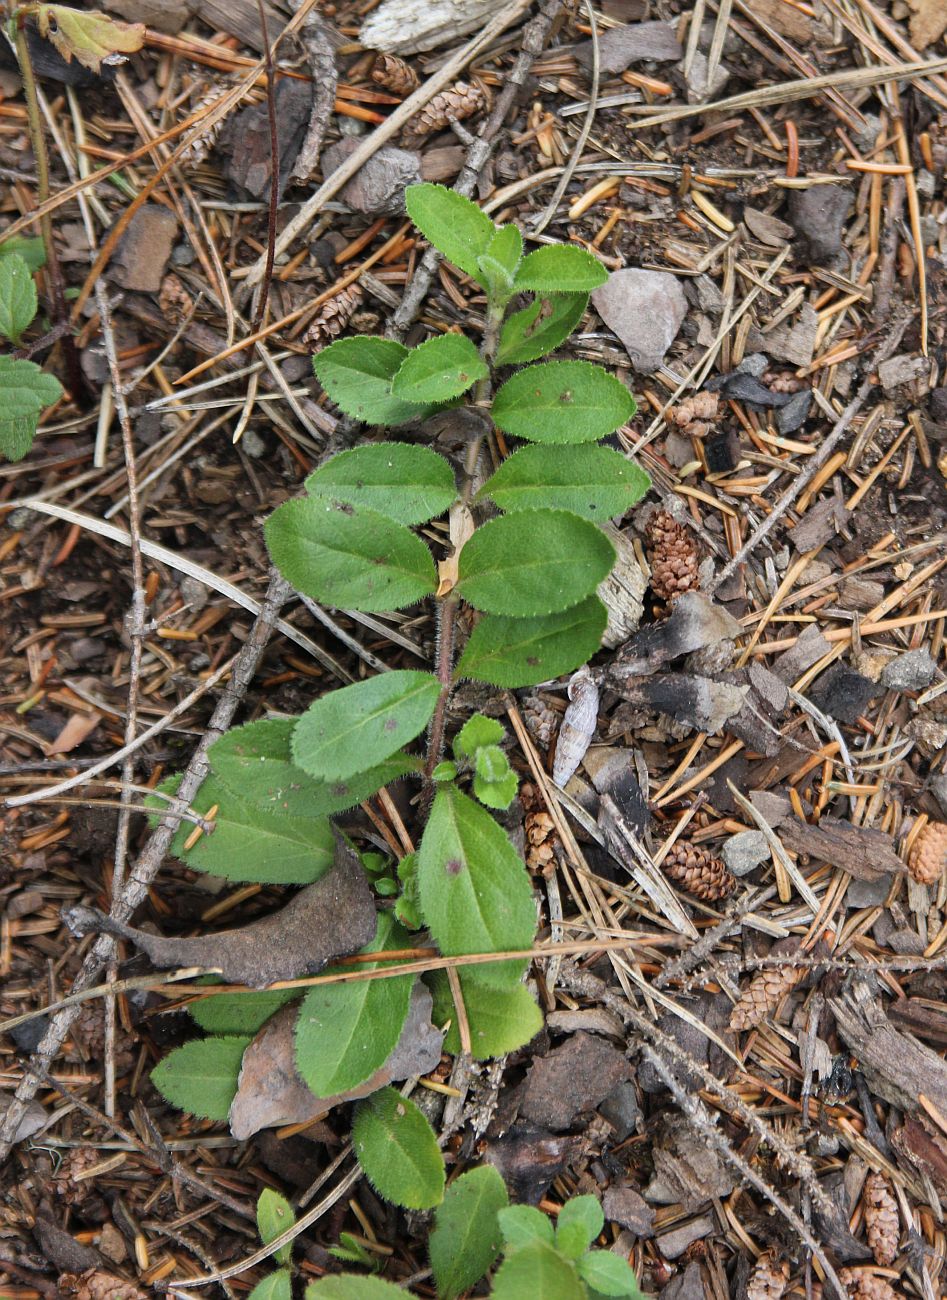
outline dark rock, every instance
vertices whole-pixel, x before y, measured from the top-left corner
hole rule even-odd
[[[802,428],[808,417],[812,401],[812,390],[805,389],[791,395],[789,401],[777,412],[776,421],[778,431],[784,435],[788,435]]]
[[[785,682],[793,682],[809,668],[830,651],[831,645],[819,630],[816,624],[809,624],[798,637],[796,644],[781,654],[773,661],[772,671]],[[812,549],[803,543],[799,550]]]
[[[271,183],[271,147],[268,111],[265,103],[246,108],[228,121],[220,137],[220,150],[228,156],[225,171],[226,176],[238,192],[260,199],[268,197]],[[281,79],[276,87],[277,133],[279,156],[280,194],[284,189],[308,129],[312,98],[312,89],[308,82],[292,79]]]
[[[106,273],[107,277],[125,289],[148,293],[158,293],[178,230],[177,218],[171,210],[165,206],[150,202],[144,204],[134,215],[119,241],[114,255]]]
[[[187,0],[109,0],[108,9],[126,21],[133,23],[143,22],[147,27],[172,35],[176,35],[200,7],[198,3],[192,3]]]
[[[715,1229],[715,1217],[709,1213],[694,1218],[664,1234],[656,1240],[662,1255],[669,1259],[677,1259],[694,1243],[710,1235]]]
[[[879,686],[864,675],[838,663],[821,676],[809,690],[809,699],[820,710],[839,721],[850,724],[855,723],[860,715],[864,714],[870,702],[879,692]]]
[[[615,1136],[618,1142],[623,1142],[635,1132],[641,1115],[636,1088],[632,1082],[624,1081],[617,1086],[599,1106],[599,1114],[606,1119],[615,1131]],[[624,1223],[620,1218],[618,1221]]]
[[[339,198],[355,211],[367,214],[404,212],[404,188],[421,181],[420,154],[390,146],[384,146],[375,153],[340,191]],[[361,145],[361,141],[353,137],[345,137],[324,151],[323,172],[327,178]]]
[[[706,1300],[706,1296],[699,1263],[695,1260],[688,1263],[683,1274],[672,1279],[660,1292],[660,1300]]]
[[[936,669],[936,665],[929,652],[923,649],[916,649],[899,655],[885,666],[881,675],[882,685],[889,689],[903,691],[913,691],[922,690],[932,683]]]
[[[715,377],[707,382],[705,386],[708,390],[721,392],[725,398],[744,402],[753,409],[762,409],[786,406],[792,399],[792,395],[785,393],[772,391],[751,374],[738,370],[729,374]]]
[[[627,1228],[640,1237],[650,1237],[652,1233],[655,1212],[644,1200],[638,1192],[629,1187],[612,1187],[605,1192],[602,1204],[606,1219]]]
[[[947,423],[947,387],[940,387],[932,390],[930,396],[930,410],[931,418],[940,423]]]
[[[44,1036],[49,1024],[49,1019],[45,1014],[16,1026],[9,1031],[10,1036],[20,1051],[24,1053],[31,1053],[35,1051]]]
[[[709,472],[713,474],[727,472],[736,468],[741,456],[741,444],[737,433],[730,428],[706,438],[704,448]]]
[[[517,1124],[507,1134],[491,1143],[484,1152],[483,1160],[497,1168],[509,1190],[512,1202],[537,1205],[554,1179],[565,1171],[581,1143],[580,1137],[558,1136],[534,1125]]]
[[[545,1057],[534,1060],[527,1077],[525,1093],[520,1112],[523,1118],[557,1131],[568,1128],[577,1115],[594,1108],[609,1095],[618,1084],[630,1077],[631,1069],[623,1054],[598,1037],[584,1033],[577,1033]]]
[[[816,185],[807,189],[791,191],[789,202],[790,219],[798,234],[806,241],[811,260],[818,265],[831,265],[842,252],[842,231],[853,202],[851,191],[843,185]]]

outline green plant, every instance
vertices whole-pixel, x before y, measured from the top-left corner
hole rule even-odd
[[[596,592],[614,564],[614,547],[597,523],[628,509],[647,491],[648,478],[633,462],[597,442],[631,418],[636,403],[618,379],[590,363],[557,360],[528,365],[558,347],[580,320],[590,291],[607,277],[600,264],[582,249],[549,245],[525,255],[515,226],[496,227],[473,203],[437,185],[418,185],[407,190],[408,210],[418,228],[486,292],[486,323],[481,348],[461,334],[443,334],[411,350],[383,337],[341,339],[316,355],[315,371],[327,393],[348,415],[371,424],[398,425],[417,421],[473,392],[465,424],[471,431],[462,471],[429,448],[410,442],[370,442],[332,457],[308,476],[305,496],[281,505],[266,523],[266,541],[276,566],[298,591],[327,605],[384,612],[433,597],[438,629],[437,672],[396,669],[322,695],[299,718],[262,720],[234,729],[209,748],[210,769],[194,808],[215,825],[212,835],[179,830],[172,849],[190,867],[243,881],[298,884],[317,880],[333,862],[332,816],[405,776],[425,783],[420,843],[392,872],[368,863],[381,898],[398,896],[365,951],[384,966],[384,953],[411,946],[406,927],[426,929],[444,957],[529,951],[536,931],[536,908],[526,867],[491,811],[508,808],[518,789],[499,721],[475,713],[455,735],[448,760],[442,754],[448,705],[454,686],[465,677],[508,689],[533,685],[583,665],[599,647],[608,614]],[[301,1001],[295,1041],[297,1071],[318,1097],[343,1095],[371,1078],[387,1060],[405,1024],[415,976],[401,975],[367,982],[317,985]],[[434,1206],[443,1195],[444,1165],[431,1128],[412,1104],[390,1087],[358,1104],[353,1140],[364,1169],[383,1196],[414,1209]],[[542,1014],[523,981],[527,960],[500,956],[495,962],[456,968],[465,1017],[458,1015],[450,982],[442,970],[423,977],[433,993],[435,1024],[448,1024],[447,1051],[460,1050],[459,1022],[467,1019],[473,1055],[482,1060],[520,1047],[540,1029]],[[215,1036],[177,1051],[215,1056],[217,1087],[241,1040],[266,1020],[264,995],[248,994],[253,1014],[234,1015],[234,994],[212,995],[195,1015]],[[473,472],[492,423],[497,429],[530,443],[508,457],[476,494],[476,503],[493,502],[501,513],[475,526]],[[173,1054],[152,1076],[172,1102],[187,1109],[208,1105],[190,1068],[182,1089]],[[446,514],[453,547],[439,541],[439,530],[412,531]],[[460,608],[473,629],[459,655],[456,637]],[[490,397],[499,367],[517,367]],[[409,748],[427,730],[426,755]],[[532,301],[509,313],[520,293]]]
[[[41,411],[62,397],[60,382],[29,359],[0,353],[0,450],[10,461],[18,461],[26,455],[32,445]],[[0,246],[0,334],[16,348],[37,314],[38,302],[33,274],[44,262],[42,240],[12,240]]]
[[[260,1239],[267,1246],[295,1225],[295,1218],[292,1208],[287,1200],[274,1190],[267,1188],[261,1194],[257,1203],[257,1222]],[[286,1242],[275,1250],[272,1256],[278,1267],[255,1285],[248,1300],[292,1300],[292,1271],[291,1264],[292,1242]]]

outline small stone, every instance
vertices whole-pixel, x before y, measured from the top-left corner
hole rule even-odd
[[[888,689],[902,691],[915,691],[922,690],[931,684],[936,671],[936,665],[929,652],[923,649],[915,649],[899,655],[884,667],[881,676],[882,684]]]
[[[721,857],[731,872],[738,877],[746,875],[769,859],[770,849],[765,835],[759,830],[749,830],[732,835],[723,847]]]
[[[786,437],[802,428],[808,417],[812,401],[812,390],[802,390],[791,396],[789,401],[776,413],[776,422],[778,431]]]
[[[885,902],[891,887],[891,878],[886,874],[873,881],[857,879],[852,879],[845,894],[845,906],[851,909],[866,908],[880,906]]]
[[[684,54],[672,25],[662,21],[649,21],[622,25],[604,32],[599,38],[599,56],[601,73],[620,74],[633,63],[645,61],[664,62],[679,62]],[[574,53],[577,60],[587,67],[591,67],[593,58],[592,41],[577,46]]]
[[[695,1242],[703,1239],[715,1231],[715,1220],[712,1214],[703,1214],[657,1238],[657,1245],[666,1259],[677,1259]]]
[[[789,199],[790,219],[798,234],[806,240],[811,258],[818,265],[832,264],[842,252],[842,231],[853,202],[851,191],[846,185],[815,185],[807,189],[792,191]]]
[[[737,367],[734,373],[747,375],[760,380],[768,368],[769,364],[767,357],[763,352],[754,352],[746,355]]]
[[[338,197],[354,210],[366,214],[391,214],[404,212],[404,192],[406,187],[418,183],[421,179],[420,155],[416,152],[385,145],[375,153],[343,188]],[[361,145],[359,140],[348,137],[329,147],[323,155],[323,172],[327,178]]]
[[[615,1131],[615,1137],[618,1142],[623,1142],[635,1132],[641,1115],[636,1088],[631,1081],[622,1081],[598,1108],[600,1114],[605,1118]],[[624,1219],[617,1220],[624,1224]]]
[[[592,292],[592,303],[604,322],[621,340],[636,370],[642,373],[651,373],[659,366],[678,332],[687,312],[687,299],[677,278],[668,272],[650,271],[634,268],[625,268],[612,273],[606,283]]]
[[[932,390],[930,396],[930,407],[932,419],[940,423],[947,423],[947,387],[940,387]]]
[[[126,290],[155,294],[160,290],[165,271],[178,230],[178,220],[170,209],[156,203],[145,203],[134,215],[120,239],[106,276]]]
[[[891,393],[902,385],[914,383],[919,380],[922,386],[929,380],[931,372],[931,363],[929,358],[920,355],[908,354],[900,354],[880,363],[878,367],[878,376],[886,393]]]
[[[630,1230],[640,1237],[651,1237],[655,1212],[644,1200],[638,1192],[629,1187],[612,1187],[605,1192],[602,1205],[607,1221],[616,1223]]]
[[[810,701],[823,712],[843,723],[852,724],[864,714],[870,702],[878,693],[877,685],[861,674],[839,663],[823,674],[809,692]]]
[[[729,67],[721,61],[715,67],[712,78],[709,78],[709,63],[707,57],[702,51],[698,50],[693,58],[687,77],[687,97],[689,102],[693,104],[717,97],[729,81],[731,73]]]
[[[577,1032],[561,1046],[544,1057],[535,1059],[527,1075],[524,1096],[520,1111],[520,1117],[557,1131],[568,1128],[578,1114],[594,1109],[613,1091],[617,1084],[629,1078],[630,1067],[623,1054],[597,1036]]]

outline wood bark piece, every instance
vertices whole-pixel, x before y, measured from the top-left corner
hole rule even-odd
[[[338,78],[334,46],[328,25],[317,12],[313,11],[306,17],[299,36],[307,51],[313,89],[309,120],[306,134],[292,168],[292,177],[301,181],[309,181],[318,167],[324,134],[334,105]],[[302,0],[290,0],[293,11],[299,11]]]
[[[390,53],[409,54],[430,50],[476,30],[503,7],[504,0],[386,0],[368,18],[361,28],[360,42],[364,47]]]
[[[148,933],[89,908],[74,907],[65,916],[74,934],[105,933],[128,939],[148,955],[157,967],[199,966],[221,973],[225,981],[257,988],[314,973],[332,959],[358,951],[374,937],[377,920],[372,894],[357,854],[336,829],[336,860],[332,868],[318,881],[299,891],[281,910],[243,927],[192,938],[169,938]]]
[[[805,853],[811,857],[842,869],[857,879],[874,881],[886,874],[903,873],[906,866],[894,850],[892,837],[879,830],[855,826],[848,821],[826,816],[821,819],[818,826],[810,825],[791,815],[780,824],[780,835],[785,846],[797,853]]]
[[[613,682],[613,689],[625,700],[654,709],[699,731],[714,735],[723,729],[730,719],[739,713],[750,690],[749,686],[716,682],[710,678],[679,673],[654,675],[642,680],[633,678],[620,684]]]
[[[237,37],[242,43],[258,53],[262,52],[263,45],[257,0],[199,0],[196,10],[196,16],[211,28]],[[286,24],[285,7],[270,0],[263,0],[270,43],[274,42]]]
[[[852,992],[830,1000],[830,1007],[835,1016],[841,1038],[859,1060],[859,1067],[866,1077],[870,1090],[909,1115],[921,1113],[918,1097],[922,1093],[942,1114],[947,1113],[947,1064],[938,1054],[898,1030],[891,1022],[880,1003],[876,1001],[864,982],[860,982]]]
[[[609,676],[619,680],[631,676],[642,676],[652,673],[672,659],[739,637],[743,631],[741,624],[724,609],[699,592],[691,591],[683,594],[674,602],[669,617],[659,623],[643,629],[623,646],[609,670]]]
[[[609,575],[596,591],[608,611],[608,620],[602,643],[605,648],[612,649],[622,644],[637,630],[643,613],[643,600],[649,582],[640,564],[633,545],[617,527],[607,522],[602,528],[616,549],[616,561]]]

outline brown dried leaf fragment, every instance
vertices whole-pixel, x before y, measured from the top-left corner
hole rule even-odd
[[[724,899],[730,895],[735,887],[736,880],[721,860],[709,851],[685,839],[680,839],[671,847],[661,864],[664,873],[688,892],[705,901],[716,901]]]
[[[756,1263],[747,1282],[746,1300],[781,1300],[788,1286],[790,1275],[790,1267],[788,1261],[778,1261],[773,1251],[765,1251]]]
[[[66,922],[76,935],[101,931],[131,940],[160,968],[196,966],[220,972],[226,982],[258,988],[317,972],[331,959],[358,951],[374,937],[377,919],[371,891],[356,852],[335,827],[336,849],[334,866],[319,880],[298,892],[281,910],[243,927],[192,938],[166,938],[126,925],[90,908],[76,907],[65,913]]]
[[[933,821],[927,823],[916,837],[911,847],[908,858],[908,868],[913,879],[918,883],[924,885],[936,884],[947,870],[947,824]]]
[[[450,126],[452,122],[461,121],[483,110],[487,105],[487,97],[482,87],[475,83],[468,83],[461,80],[433,97],[428,104],[410,119],[405,129],[405,135],[410,138],[422,137]]]
[[[657,510],[648,521],[646,536],[649,562],[652,570],[651,587],[656,596],[668,604],[685,592],[697,590],[699,586],[698,569],[699,565],[697,547],[689,531],[676,521],[667,510]]]
[[[870,1172],[866,1179],[863,1195],[866,1238],[876,1263],[884,1267],[889,1267],[897,1256],[900,1238],[900,1220],[897,1202],[884,1175],[879,1172]]]
[[[40,35],[49,40],[67,63],[74,57],[83,66],[97,74],[101,72],[102,63],[125,62],[124,56],[141,50],[147,30],[143,23],[127,24],[97,11],[80,11],[58,4],[40,4],[35,12]]]
[[[397,55],[381,53],[376,59],[371,72],[372,81],[396,95],[407,97],[419,86],[419,79],[413,68]]]

